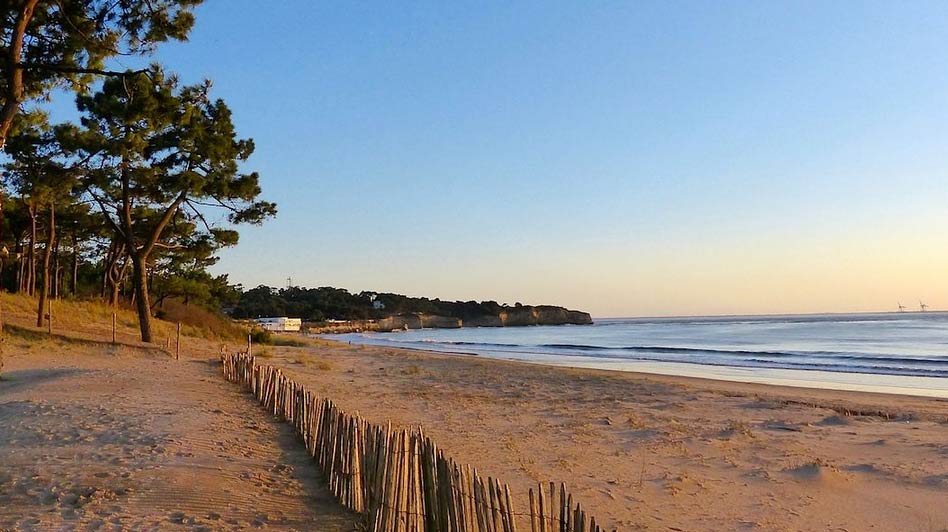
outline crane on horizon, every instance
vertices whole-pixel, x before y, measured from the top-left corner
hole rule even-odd
[[[929,306],[925,304],[920,300],[919,299],[920,311],[923,312],[927,311],[928,307]]]
[[[906,307],[902,305],[900,304],[902,303],[898,302],[898,308],[899,312],[905,312],[906,308]]]

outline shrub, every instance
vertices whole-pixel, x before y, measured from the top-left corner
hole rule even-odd
[[[192,328],[191,332],[201,337],[219,339],[233,339],[245,337],[245,329],[227,317],[194,304],[189,305],[175,299],[168,298],[155,310],[155,314],[159,319],[171,322],[179,322]]]
[[[272,341],[272,334],[268,330],[260,328],[255,328],[251,330],[250,337],[252,342],[256,344],[270,344]]]
[[[270,345],[285,347],[306,347],[308,344],[304,341],[279,335],[271,335],[269,342]]]

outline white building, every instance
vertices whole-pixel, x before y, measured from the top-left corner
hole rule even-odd
[[[269,331],[297,332],[301,330],[302,320],[298,318],[280,317],[269,317],[265,318],[259,318],[254,321],[262,328]]]

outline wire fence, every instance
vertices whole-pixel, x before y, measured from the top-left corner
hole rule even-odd
[[[564,484],[539,485],[528,492],[529,509],[515,510],[509,486],[491,477],[484,478],[471,466],[462,466],[444,454],[420,428],[400,429],[370,423],[360,416],[345,413],[327,398],[318,396],[286,376],[281,370],[268,365],[258,365],[251,354],[221,354],[224,378],[248,389],[268,411],[283,418],[294,427],[328,481],[330,490],[344,506],[364,516],[367,530],[375,532],[516,532],[518,528],[535,532],[602,532],[606,531],[573,498]]]

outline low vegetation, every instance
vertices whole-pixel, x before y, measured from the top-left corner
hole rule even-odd
[[[269,316],[285,316],[298,317],[308,321],[318,322],[328,319],[353,320],[378,319],[396,315],[417,313],[465,319],[498,315],[509,308],[522,308],[523,304],[517,303],[512,307],[492,301],[447,301],[389,293],[367,292],[352,293],[345,289],[329,287],[311,288],[293,287],[278,289],[263,285],[241,292],[232,314],[236,318],[253,318]]]
[[[136,335],[139,327],[135,310],[120,306],[116,308],[100,301],[63,299],[51,301],[53,332],[64,331],[92,339],[103,340],[111,338],[112,316],[114,311],[117,332],[125,337]],[[176,335],[177,323],[182,323],[182,335],[211,340],[242,340],[247,330],[226,317],[197,306],[177,303],[169,305],[173,311],[163,319],[154,319],[154,331],[156,338],[163,340]],[[47,337],[45,330],[35,328],[31,318],[34,312],[35,299],[24,294],[2,293],[0,297],[6,332],[20,336],[29,335],[38,339]]]

